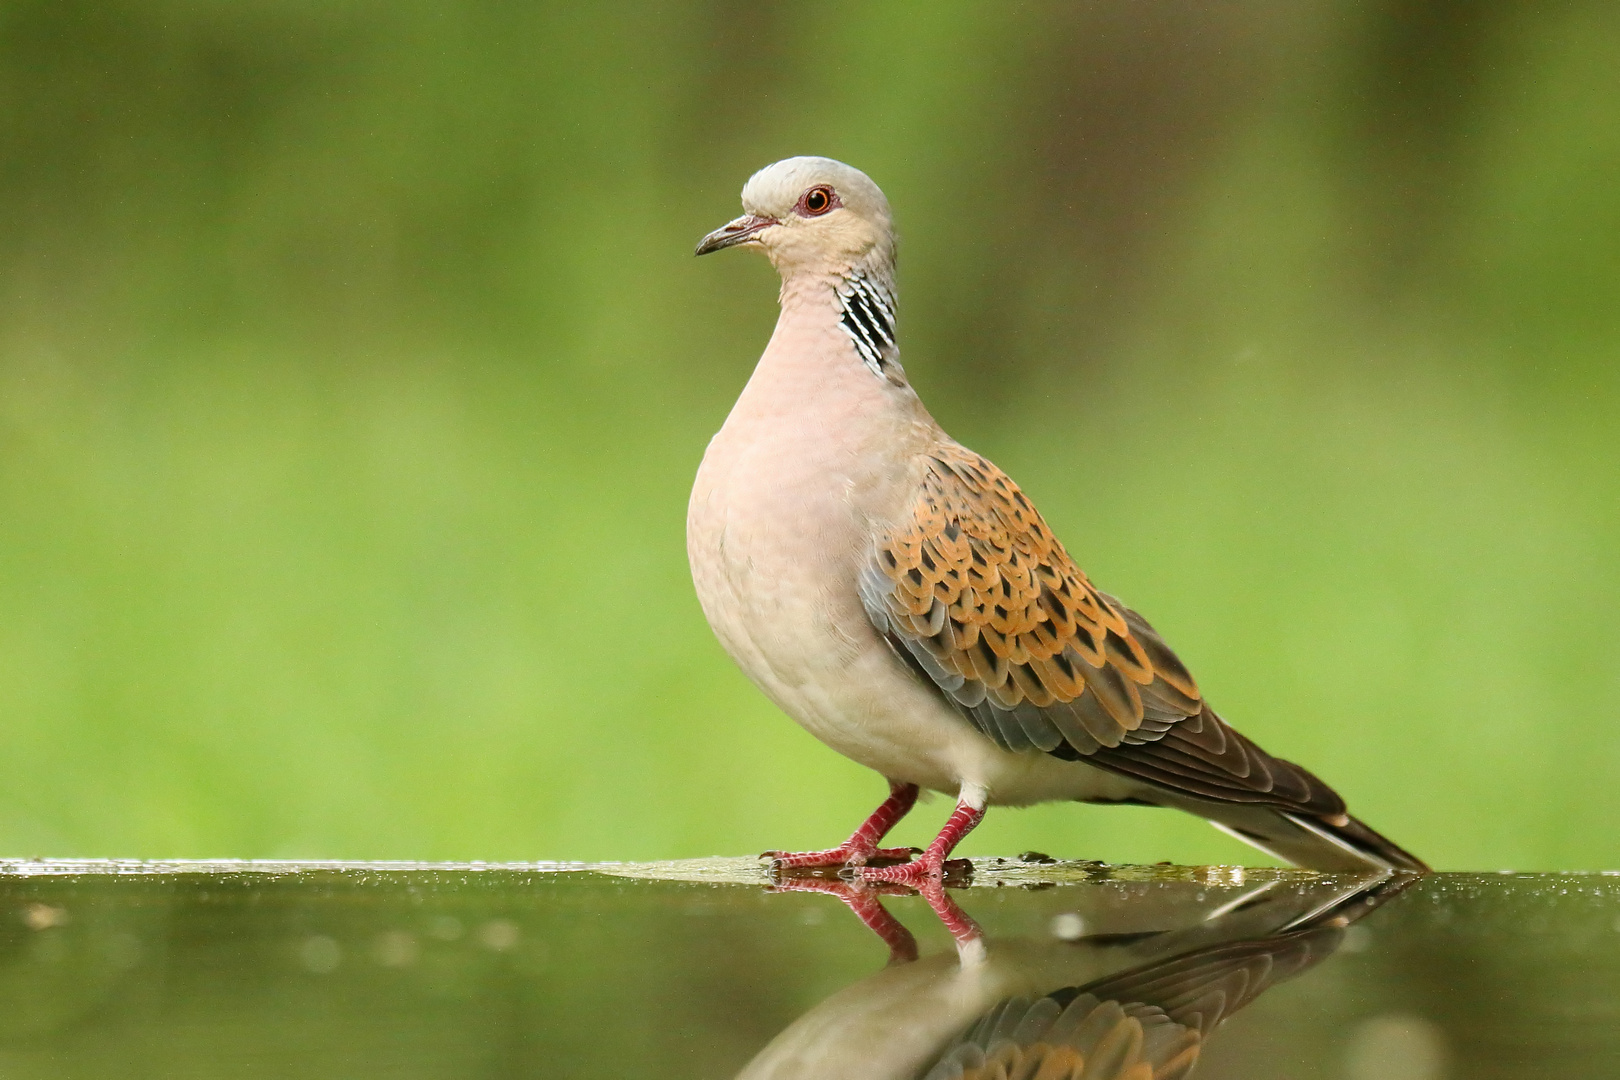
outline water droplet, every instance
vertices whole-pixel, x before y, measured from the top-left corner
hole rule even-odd
[[[299,947],[299,960],[306,969],[317,974],[330,973],[338,967],[341,961],[341,948],[333,938],[323,935],[311,935]]]
[[[23,921],[31,930],[40,931],[65,925],[71,920],[65,908],[36,902],[27,905],[22,914]]]
[[[1354,1030],[1347,1053],[1347,1075],[1350,1080],[1439,1080],[1445,1073],[1446,1054],[1444,1037],[1436,1025],[1420,1017],[1396,1014],[1388,1014],[1367,1019]]]
[[[505,951],[516,945],[520,936],[520,930],[516,924],[507,919],[493,919],[479,928],[478,937],[482,944],[495,951]]]
[[[378,963],[387,967],[405,967],[415,963],[418,958],[420,950],[416,937],[408,932],[395,930],[383,932],[377,936],[373,946],[373,955]]]

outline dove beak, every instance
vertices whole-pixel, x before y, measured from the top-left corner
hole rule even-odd
[[[704,236],[696,248],[695,255],[699,256],[730,247],[754,241],[761,231],[781,223],[777,219],[758,215],[745,215]]]

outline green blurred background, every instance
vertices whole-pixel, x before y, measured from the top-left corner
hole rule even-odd
[[[1604,0],[1165,3],[538,4],[473,0],[9,0],[0,19],[0,853],[49,855],[635,859],[825,845],[843,837],[883,792],[881,780],[818,745],[755,692],[714,643],[689,588],[682,535],[689,480],[776,317],[772,271],[755,256],[691,260],[695,239],[737,213],[737,191],[754,168],[793,153],[827,153],[865,168],[889,193],[902,229],[903,359],[947,429],[1019,477],[1093,578],[1157,622],[1226,716],[1268,748],[1322,772],[1368,820],[1442,867],[1617,867],[1620,523],[1620,8]],[[1191,818],[1145,810],[1054,806],[994,813],[963,850],[1129,860],[1238,861],[1255,855]],[[905,843],[929,837],[944,813],[938,800],[902,828]]]

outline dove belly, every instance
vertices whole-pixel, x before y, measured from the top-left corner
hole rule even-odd
[[[984,792],[987,804],[1019,806],[1058,800],[1114,801],[1139,796],[1141,784],[1079,762],[1066,761],[1039,751],[1014,752],[999,747],[962,717],[933,685],[909,669],[875,633],[872,642],[843,670],[770,687],[756,679],[779,706],[822,742],[838,752],[894,780],[905,781],[956,797],[965,787]]]
[[[990,805],[1023,805],[1056,800],[1117,801],[1139,795],[1141,784],[1079,762],[1066,761],[1038,751],[1014,752],[1000,748],[952,708],[938,689],[906,665],[869,623],[854,586],[830,590],[824,583],[855,580],[854,568],[820,565],[817,552],[784,549],[775,538],[761,544],[727,529],[708,534],[694,521],[689,553],[700,603],[720,642],[748,677],[782,710],[827,746],[891,779],[956,796],[964,785],[984,790]]]

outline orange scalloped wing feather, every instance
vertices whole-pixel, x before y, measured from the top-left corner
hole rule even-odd
[[[873,625],[985,735],[1009,751],[1038,750],[1102,766],[1193,796],[1230,801],[1270,803],[1327,814],[1342,813],[1342,801],[1307,771],[1272,757],[1226,725],[1206,706],[1190,673],[1148,623],[1133,611],[1093,587],[1016,484],[991,462],[957,445],[944,445],[931,452],[910,518],[879,538],[859,588]]]

